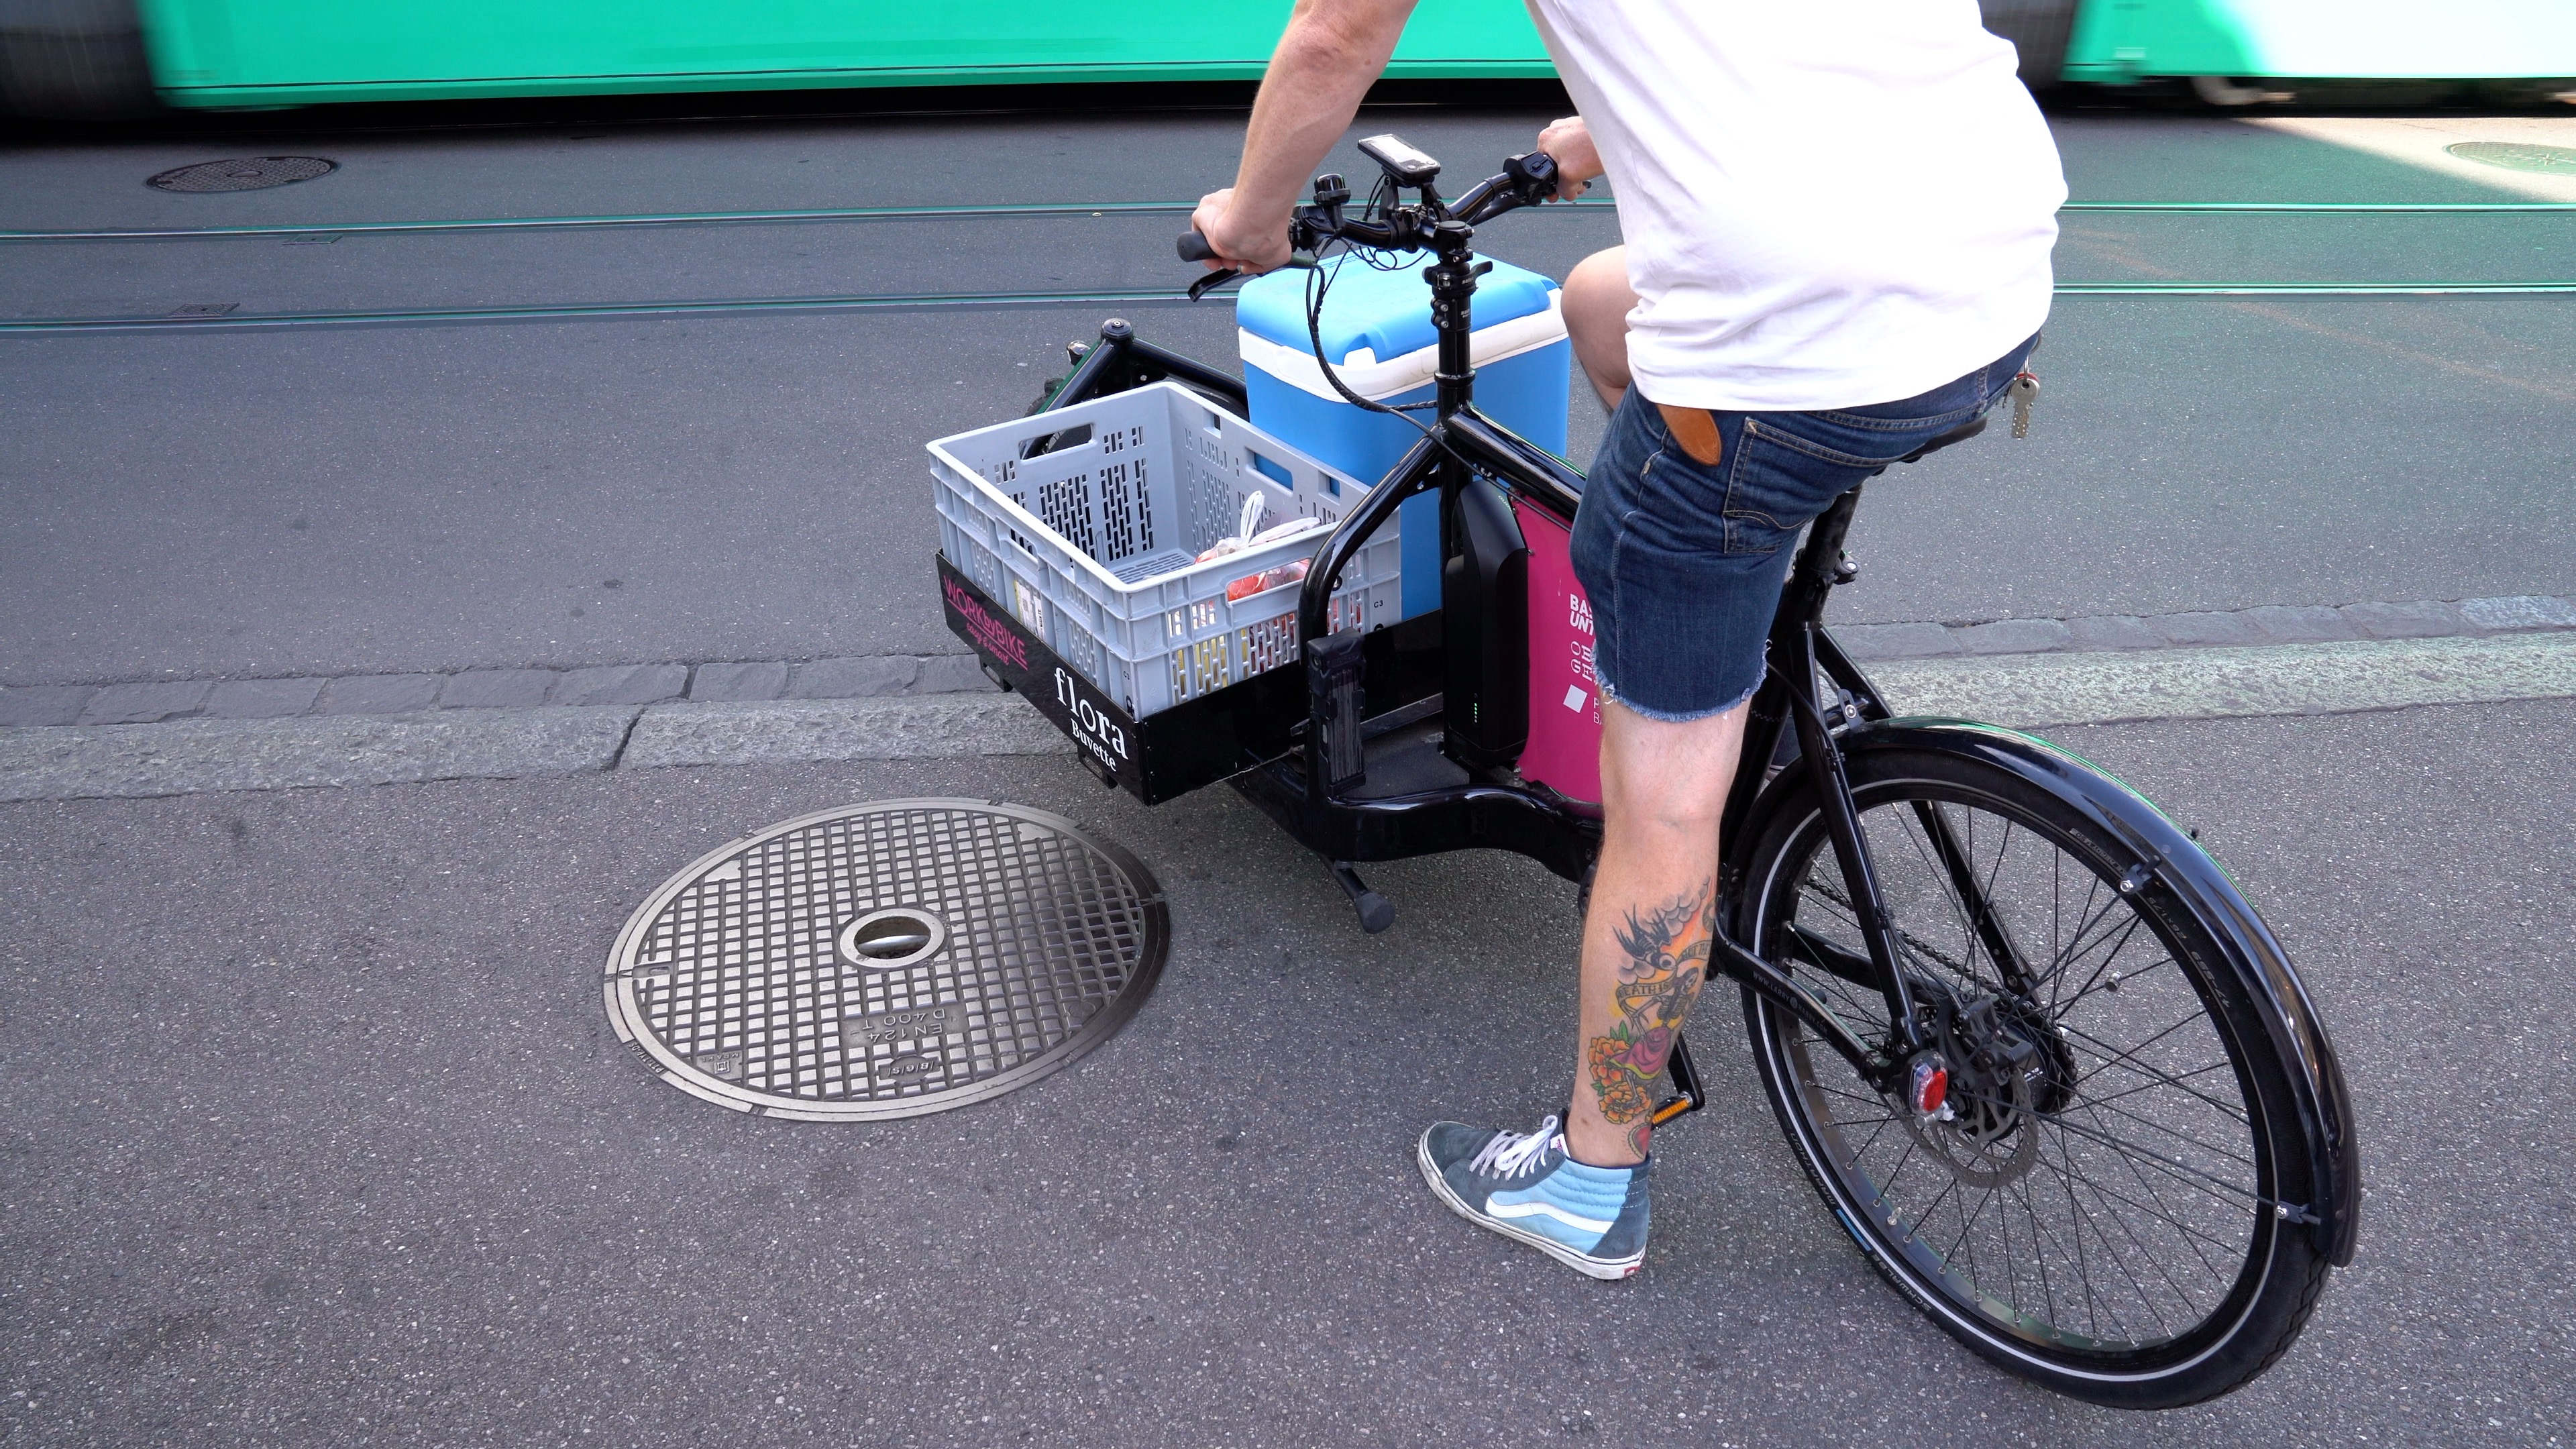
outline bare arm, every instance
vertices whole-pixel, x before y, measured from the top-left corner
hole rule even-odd
[[[1192,216],[1192,226],[1208,239],[1221,260],[1208,263],[1254,272],[1276,268],[1288,258],[1286,231],[1291,209],[1302,199],[1315,168],[1338,142],[1371,84],[1382,74],[1416,0],[1300,0],[1270,61],[1250,119],[1241,165],[1234,186],[1207,195]]]

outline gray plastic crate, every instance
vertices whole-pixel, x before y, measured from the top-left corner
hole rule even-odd
[[[931,455],[944,556],[1135,719],[1299,659],[1294,582],[1229,601],[1229,585],[1314,554],[1335,522],[1367,496],[1368,485],[1334,472],[1176,384],[1165,382],[932,442]],[[1392,519],[1359,550],[1332,599],[1330,627],[1373,629],[1401,618],[1400,541]],[[1195,555],[1236,530],[1246,497],[1264,499],[1264,527],[1311,516],[1323,525],[1261,547],[1196,564]]]

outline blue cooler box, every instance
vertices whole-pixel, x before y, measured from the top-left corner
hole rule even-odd
[[[1422,435],[1410,421],[1352,406],[1333,389],[1315,360],[1307,319],[1308,270],[1281,270],[1250,281],[1238,293],[1239,339],[1253,425],[1330,467],[1372,482],[1383,478]],[[1475,395],[1478,410],[1525,439],[1562,456],[1567,444],[1571,356],[1556,282],[1540,274],[1496,261],[1473,296]],[[1402,267],[1383,271],[1348,253],[1325,261],[1330,283],[1319,327],[1324,350],[1345,384],[1365,399],[1393,404],[1432,400],[1437,349],[1424,270],[1434,258],[1419,252]],[[1440,600],[1438,496],[1435,491],[1406,500],[1399,513],[1403,617],[1438,608]]]

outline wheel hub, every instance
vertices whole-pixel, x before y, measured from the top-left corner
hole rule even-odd
[[[1934,1014],[1948,1079],[1946,1098],[1937,1113],[1902,1111],[1903,1120],[1918,1143],[1966,1186],[1985,1190],[2006,1185],[2026,1175],[2037,1160],[2036,1115],[2059,1111],[2070,1096],[2075,1076],[2072,1054],[2061,1033],[2034,1003],[1951,983],[1923,980],[1913,983],[1916,995]]]

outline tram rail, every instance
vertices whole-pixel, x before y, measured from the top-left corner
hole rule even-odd
[[[1195,201],[998,204],[615,214],[339,223],[274,224],[194,228],[0,229],[0,242],[130,241],[278,237],[318,234],[420,233],[684,226],[734,224],[896,221],[950,219],[1185,214],[1195,209]],[[2496,214],[2576,212],[2576,202],[2439,202],[2417,203],[2307,202],[2075,201],[2061,206],[2061,214],[2118,213],[2230,215]],[[1608,199],[1578,200],[1542,208],[1539,213],[1611,210],[1616,204]]]
[[[669,317],[794,312],[1034,308],[1079,306],[1158,307],[1189,304],[1186,294],[1175,289],[1041,292],[959,292],[625,302],[170,316],[123,316],[0,320],[0,336],[139,331],[181,331]],[[2502,282],[2343,282],[2065,281],[2056,286],[2059,297],[2394,298],[2576,296],[2576,281]]]

